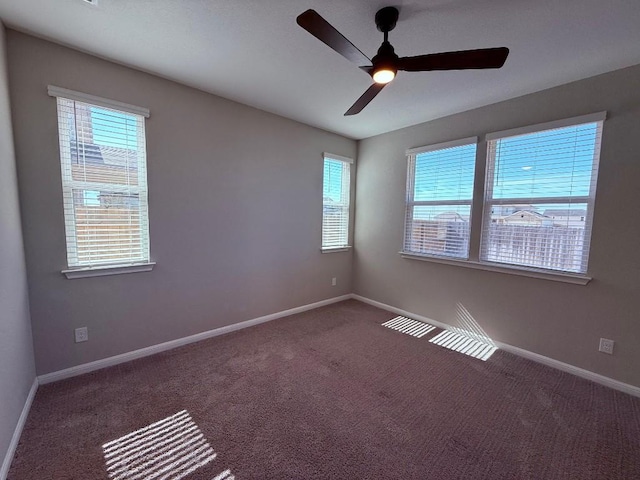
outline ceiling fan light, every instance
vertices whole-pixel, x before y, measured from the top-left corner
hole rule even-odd
[[[382,84],[386,84],[390,82],[395,78],[396,72],[389,68],[380,68],[373,73],[373,79],[375,83]]]

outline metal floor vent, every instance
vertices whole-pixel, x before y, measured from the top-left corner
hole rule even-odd
[[[426,323],[407,318],[408,317],[398,316],[382,324],[382,326],[419,338],[434,330],[436,327]]]

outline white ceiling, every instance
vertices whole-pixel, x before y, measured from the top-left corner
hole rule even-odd
[[[96,7],[79,0],[0,0],[0,16],[7,26],[27,32],[274,113],[353,138],[363,138],[624,67],[640,63],[640,0],[285,0],[100,0]],[[409,73],[403,72],[357,116],[346,117],[342,115],[371,83],[369,76],[299,27],[294,19],[309,7],[314,9],[371,58],[383,40],[374,23],[375,11],[390,4],[401,7],[398,25],[389,38],[400,57],[445,51],[505,46],[512,52],[501,70]]]

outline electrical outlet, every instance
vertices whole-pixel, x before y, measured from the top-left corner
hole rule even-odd
[[[80,328],[76,328],[75,331],[75,342],[78,343],[88,341],[89,337],[88,336],[88,328],[86,327],[82,327]]]
[[[331,285],[334,286],[338,285],[337,284],[337,279],[336,277],[332,277]]]
[[[599,351],[608,354],[613,355],[614,343],[616,343],[612,340],[603,338],[600,338],[599,349]]]

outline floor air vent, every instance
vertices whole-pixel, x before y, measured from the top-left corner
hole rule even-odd
[[[404,317],[399,316],[382,324],[382,326],[419,338],[434,330],[434,326],[418,321]]]

